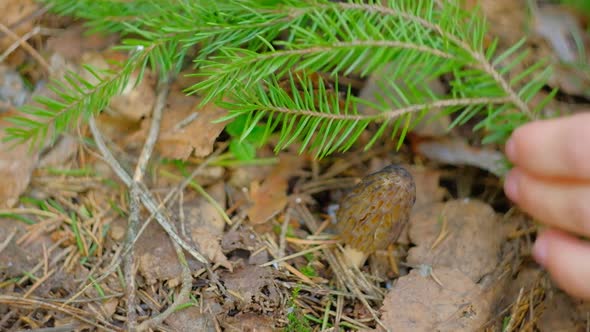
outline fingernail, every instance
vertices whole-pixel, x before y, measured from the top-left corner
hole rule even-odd
[[[533,256],[536,261],[542,266],[544,266],[547,258],[548,247],[547,242],[543,236],[539,236],[535,242],[532,251]]]
[[[517,201],[518,199],[518,193],[520,176],[520,172],[516,169],[512,169],[508,174],[505,179],[504,184],[504,190],[509,199],[513,201]]]
[[[506,143],[505,146],[505,153],[509,160],[513,162],[514,162],[516,155],[516,149],[514,141],[511,137]]]

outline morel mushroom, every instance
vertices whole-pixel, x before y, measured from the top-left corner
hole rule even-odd
[[[411,210],[415,202],[416,196],[415,184],[412,176],[407,170],[400,166],[390,165],[379,171],[366,176],[343,199],[337,212],[337,229],[345,246],[345,256],[350,264],[359,267],[363,265],[368,256],[378,250],[384,249],[397,240],[408,222]]]

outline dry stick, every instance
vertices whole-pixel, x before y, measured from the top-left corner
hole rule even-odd
[[[137,324],[136,299],[135,294],[136,286],[135,282],[134,255],[134,247],[133,243],[136,237],[139,224],[140,212],[140,188],[150,159],[157,141],[163,112],[169,91],[169,77],[159,79],[156,100],[154,104],[150,129],[139,158],[130,188],[130,209],[129,222],[127,231],[126,244],[128,251],[124,258],[124,262],[127,302],[127,312],[128,330],[134,331]]]
[[[137,324],[136,297],[135,268],[134,270],[134,249],[133,240],[135,239],[139,223],[140,205],[138,189],[138,186],[134,184],[130,189],[129,208],[129,216],[128,221],[127,234],[124,247],[126,247],[128,250],[124,257],[124,266],[125,290],[127,309],[127,327],[129,331],[135,331]]]
[[[288,227],[290,220],[291,208],[289,207],[286,212],[284,218],[284,220],[282,224],[279,242],[279,245],[277,258],[281,258],[285,256],[286,244],[286,236],[288,231]]]
[[[224,150],[225,146],[222,146],[207,158],[180,184],[174,189],[170,191],[160,204],[156,212],[161,211],[169,201],[173,199],[189,185],[194,177],[199,173],[216,157]],[[64,303],[68,304],[75,300],[85,292],[91,286],[100,282],[105,279],[114,272],[115,272],[120,262],[122,256],[126,255],[128,251],[124,246],[121,246],[115,254],[111,263],[102,275],[98,277],[84,287],[67,301]],[[155,212],[152,212],[148,219],[144,223],[139,231],[132,244],[134,245],[143,232],[156,216]],[[85,279],[88,280],[90,276]]]
[[[177,234],[174,227],[167,218],[160,210],[152,194],[142,186],[139,189],[139,197],[143,205],[153,214],[160,225],[182,248],[190,253],[195,259],[208,266],[210,262]],[[93,117],[90,117],[88,123],[96,144],[104,159],[119,177],[127,186],[131,186],[133,180],[114,157],[106,145],[97,126],[96,121]]]
[[[16,226],[13,231],[8,235],[4,242],[0,244],[0,253],[8,246],[10,242],[14,237],[16,235],[17,231]]]
[[[35,49],[19,36],[8,28],[4,24],[0,23],[0,30],[15,41],[18,41],[21,47],[27,51],[32,57],[36,59],[39,63],[47,72],[51,72],[50,65],[46,61]]]
[[[33,28],[33,29],[22,36],[7,48],[5,50],[0,56],[0,62],[4,62],[5,59],[21,45],[21,43],[25,42],[34,36],[38,34],[41,30],[42,29],[38,26],[37,26]]]

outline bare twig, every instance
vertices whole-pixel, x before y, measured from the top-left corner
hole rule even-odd
[[[202,263],[207,265],[209,264],[206,258],[204,257],[176,233],[175,228],[164,214],[160,210],[152,194],[147,190],[141,186],[139,193],[140,199],[142,203],[155,217],[155,218],[161,226],[183,249],[188,251],[193,257]],[[96,121],[93,117],[89,117],[88,123],[96,144],[104,159],[124,183],[128,186],[130,186],[133,180],[132,179],[114,157],[106,145],[97,126]]]
[[[24,42],[28,40],[32,37],[38,34],[41,30],[40,26],[35,26],[33,29],[22,36],[17,40],[16,40],[8,47],[5,50],[0,56],[0,62],[2,62]]]
[[[15,41],[17,41],[20,45],[24,49],[34,58],[39,62],[39,63],[48,73],[51,72],[51,67],[43,57],[30,45],[22,38],[8,28],[4,24],[0,23],[0,31],[1,31]]]
[[[10,242],[14,237],[16,235],[17,231],[16,226],[13,231],[8,235],[4,242],[0,244],[0,253],[8,246]]]
[[[168,202],[172,200],[189,185],[194,177],[198,174],[220,154],[225,149],[226,145],[223,145],[208,157],[181,183],[175,188],[170,191],[162,201],[157,208],[157,211],[151,212],[151,214],[144,223],[138,233],[133,242],[133,245],[156,216],[156,214],[162,211]],[[129,250],[123,246],[121,246],[114,255],[111,264],[107,267],[103,273],[81,289],[64,303],[70,303],[80,296],[91,286],[97,284],[108,277],[110,275],[115,272],[121,261],[121,257],[125,256]],[[89,280],[91,275],[89,275],[85,282]]]
[[[285,214],[284,215],[284,220],[281,229],[280,237],[279,242],[278,257],[279,259],[285,256],[286,244],[286,238],[288,230],[288,226],[290,221],[291,208],[288,208]]]
[[[150,159],[157,141],[163,112],[169,91],[169,77],[164,77],[158,82],[156,102],[154,104],[150,129],[138,161],[130,188],[130,211],[126,242],[126,246],[128,251],[125,256],[125,272],[127,303],[127,311],[128,329],[133,332],[137,326],[136,300],[135,293],[136,287],[135,280],[134,257],[134,242],[137,237],[137,231],[139,224],[140,206],[140,188]]]
[[[135,331],[137,323],[136,300],[136,290],[134,260],[134,249],[133,240],[135,239],[139,223],[140,205],[138,189],[138,186],[134,185],[130,188],[129,209],[129,216],[128,221],[127,234],[125,242],[125,246],[128,250],[124,258],[124,265],[125,289],[127,309],[127,326],[129,331]]]

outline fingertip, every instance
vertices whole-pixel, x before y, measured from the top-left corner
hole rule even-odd
[[[514,202],[518,202],[519,198],[519,190],[521,174],[520,170],[517,168],[513,168],[515,169],[510,170],[508,174],[506,175],[504,183],[504,190],[507,197]]]
[[[505,153],[509,161],[510,161],[514,163],[516,162],[517,151],[516,150],[516,145],[514,135],[506,142],[505,147]]]
[[[590,179],[590,153],[586,146],[586,142],[590,141],[590,112],[583,113],[565,117],[531,122],[515,129],[505,146],[505,154],[512,163],[524,169],[528,173],[534,174],[539,177],[550,177],[574,179]]]
[[[533,256],[541,265],[547,269],[551,276],[558,286],[571,295],[578,298],[590,299],[590,284],[586,281],[590,280],[590,261],[586,258],[590,256],[590,243],[579,239],[573,235],[556,229],[549,229],[540,233],[537,238],[533,252]]]
[[[549,244],[547,240],[547,236],[543,235],[547,233],[540,233],[537,237],[533,247],[532,252],[534,258],[540,266],[545,266],[546,264],[548,253],[548,248]]]

